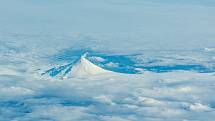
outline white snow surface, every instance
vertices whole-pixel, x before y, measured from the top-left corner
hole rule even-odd
[[[82,55],[80,59],[72,68],[71,72],[71,76],[80,77],[90,76],[95,75],[102,75],[107,74],[112,72],[107,70],[106,70],[98,66],[97,66],[85,58],[86,55]]]

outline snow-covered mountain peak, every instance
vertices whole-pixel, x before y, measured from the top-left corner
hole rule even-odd
[[[83,54],[85,55],[82,55],[80,59],[72,68],[71,72],[72,76],[84,76],[95,75],[107,73],[110,73],[111,71],[106,70],[96,65],[89,61],[86,57],[87,54]]]
[[[96,65],[87,59],[87,53],[85,53],[75,62],[77,63],[72,63],[55,68],[57,67],[50,69],[41,75],[47,74],[51,76],[52,77],[68,78],[73,77],[86,77],[94,75],[99,75],[109,73],[114,73],[114,72],[107,70],[106,70],[102,68],[97,65]]]

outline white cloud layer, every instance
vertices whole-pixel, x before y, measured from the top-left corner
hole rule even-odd
[[[101,121],[140,121],[144,120],[159,121],[177,121],[186,120],[190,121],[197,120],[205,120],[212,121],[215,115],[214,104],[215,99],[212,95],[214,91],[214,85],[215,73],[201,73],[193,71],[176,71],[160,73],[145,71],[141,74],[106,73],[105,75],[89,75],[86,77],[74,77],[66,79],[56,78],[58,77],[52,78],[47,75],[41,76],[37,67],[47,67],[47,60],[40,59],[42,57],[20,56],[18,52],[16,55],[6,57],[1,59],[1,62],[5,62],[13,58],[13,63],[2,63],[0,74],[0,120],[29,121],[46,120],[69,121],[92,121],[96,120]],[[23,62],[17,65],[14,63],[24,58]],[[95,68],[92,65],[90,69]]]

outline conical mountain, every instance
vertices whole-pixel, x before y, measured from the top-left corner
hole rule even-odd
[[[111,71],[106,70],[94,64],[88,60],[86,58],[86,54],[82,55],[84,56],[81,56],[80,60],[72,67],[71,72],[71,73],[73,77],[76,76],[82,77],[84,76],[97,75],[101,74],[110,73]]]

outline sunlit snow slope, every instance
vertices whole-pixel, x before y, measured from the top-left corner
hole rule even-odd
[[[100,75],[110,73],[110,71],[105,70],[100,67],[97,66],[92,63],[85,58],[86,55],[82,55],[79,61],[80,62],[78,62],[73,66],[71,70],[71,74],[75,76],[85,76],[96,75]]]

